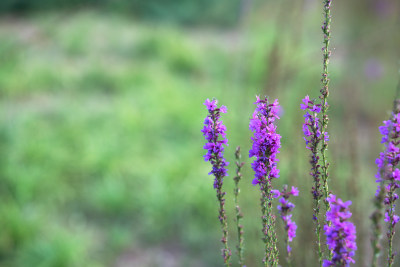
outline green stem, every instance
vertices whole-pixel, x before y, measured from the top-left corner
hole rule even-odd
[[[322,125],[321,129],[322,143],[321,150],[322,162],[321,167],[322,171],[323,191],[324,200],[326,211],[330,211],[330,203],[326,200],[329,194],[328,179],[328,170],[329,164],[327,160],[326,152],[328,147],[327,136],[327,128],[329,119],[327,113],[329,106],[327,99],[329,95],[329,73],[328,68],[331,52],[329,47],[331,35],[331,16],[330,12],[331,0],[324,0],[324,22],[322,28],[324,34],[323,61],[322,86],[320,99],[322,100]],[[327,248],[329,252],[329,259],[333,258],[332,257],[332,252]],[[327,225],[330,225],[329,221]]]
[[[395,207],[391,201],[388,212],[388,217],[390,218],[388,232],[388,265],[386,266],[391,267],[392,267],[394,260],[395,254],[394,256],[393,249],[393,244],[394,228],[392,223],[394,214],[393,208]],[[392,199],[392,193],[390,190],[388,195],[389,199]]]
[[[381,254],[381,250],[382,248],[380,244],[382,237],[382,228],[381,223],[383,216],[383,212],[384,208],[383,204],[384,194],[384,186],[383,179],[380,183],[380,190],[377,196],[376,196],[374,200],[375,210],[371,216],[372,224],[373,235],[371,239],[371,245],[373,250],[372,267],[377,267],[379,262],[379,258]],[[383,172],[381,172],[382,174],[383,176]]]
[[[319,266],[322,267],[323,259],[323,254],[321,248],[320,231],[321,233],[321,224],[318,217],[320,207],[319,200],[314,199],[314,217],[313,219],[315,223],[317,240],[317,250],[319,262]]]
[[[261,183],[261,200],[263,228],[262,230],[263,234],[263,239],[265,246],[265,252],[264,265],[265,267],[272,266],[278,266],[278,258],[277,239],[275,229],[275,217],[272,212],[272,197],[271,190],[272,188],[271,181],[266,179],[265,183]]]
[[[238,196],[240,192],[239,183],[242,177],[241,170],[244,164],[243,162],[240,162],[241,156],[240,152],[240,148],[239,145],[236,149],[235,155],[237,168],[236,171],[236,175],[234,178],[235,183],[234,194],[234,200],[236,212],[236,224],[238,236],[238,241],[237,252],[239,259],[239,266],[244,266],[244,262],[243,249],[244,239],[243,235],[244,233],[243,229],[243,225],[240,224],[240,222],[243,217],[239,205]]]

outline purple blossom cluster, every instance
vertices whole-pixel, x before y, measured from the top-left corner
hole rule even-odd
[[[304,139],[306,143],[306,148],[312,150],[312,146],[320,141],[321,132],[320,128],[318,115],[321,111],[321,104],[314,104],[315,100],[310,100],[308,94],[302,101],[303,103],[299,105],[302,110],[306,110],[306,114],[304,115],[305,121],[302,127],[304,135],[305,135]]]
[[[310,174],[314,180],[314,185],[312,189],[312,193],[315,200],[319,201],[322,196],[321,188],[320,175],[321,175],[320,170],[318,151],[318,147],[321,140],[321,128],[320,121],[318,115],[321,111],[321,104],[315,104],[315,100],[310,100],[308,95],[301,101],[304,103],[300,104],[300,109],[306,110],[306,114],[304,116],[305,120],[302,127],[304,135],[304,139],[306,144],[306,148],[311,150],[311,160],[310,158],[311,170]],[[328,136],[326,133],[325,138],[327,142]],[[318,214],[314,214],[314,219],[316,215]]]
[[[255,134],[251,139],[253,143],[249,153],[249,157],[256,157],[256,160],[251,164],[253,169],[255,172],[255,177],[253,180],[253,185],[264,183],[268,180],[279,177],[279,170],[277,166],[278,159],[276,158],[276,154],[279,153],[279,149],[281,145],[280,141],[281,137],[280,135],[276,133],[276,126],[274,123],[276,119],[279,119],[278,114],[280,107],[277,98],[273,103],[269,103],[268,98],[262,99],[257,96],[257,100],[255,103],[257,106],[250,121],[249,129]]]
[[[351,201],[344,202],[331,193],[326,200],[330,203],[331,209],[326,214],[327,223],[324,227],[328,247],[333,253],[331,260],[324,260],[323,266],[349,266],[350,263],[354,263],[353,257],[357,249],[356,242],[356,229],[353,223],[348,221],[352,214],[349,209]]]
[[[292,216],[291,212],[295,206],[295,205],[289,201],[289,196],[298,196],[299,192],[298,188],[292,186],[290,191],[287,186],[286,184],[282,191],[276,190],[271,190],[275,198],[282,197],[279,199],[280,205],[277,206],[280,216],[284,223],[285,230],[287,234],[287,249],[288,257],[290,257],[291,252],[291,248],[289,244],[293,239],[296,235],[297,226],[295,222],[291,220]]]
[[[395,215],[394,212],[394,202],[398,199],[398,195],[394,191],[400,187],[400,170],[396,167],[400,160],[400,150],[398,146],[400,142],[399,140],[400,134],[400,114],[393,115],[391,120],[384,121],[384,125],[379,127],[382,137],[381,143],[385,143],[385,151],[380,153],[379,158],[376,159],[376,163],[378,167],[378,171],[375,177],[377,183],[383,184],[385,193],[384,204],[388,206],[393,206],[393,207],[388,207],[385,214],[385,221],[390,223],[394,226],[399,220],[399,216]],[[380,192],[381,189],[379,185],[378,187],[376,195]]]
[[[210,161],[212,165],[212,169],[209,175],[213,174],[215,178],[214,183],[214,188],[217,188],[218,186],[222,186],[222,178],[227,176],[227,169],[225,168],[229,163],[225,161],[224,154],[224,145],[227,146],[228,145],[225,132],[226,128],[220,119],[220,113],[226,113],[227,109],[225,106],[217,107],[218,100],[214,99],[211,102],[208,98],[204,104],[206,106],[209,113],[204,122],[204,126],[201,131],[207,142],[203,148],[207,150],[207,154],[203,156],[205,161]]]
[[[216,98],[211,101],[207,99],[204,104],[207,108],[209,114],[207,116],[204,122],[204,126],[201,131],[205,137],[207,142],[203,148],[207,150],[207,152],[204,156],[205,161],[210,161],[212,165],[212,169],[209,175],[213,174],[215,178],[214,183],[214,187],[216,190],[217,197],[219,204],[219,222],[220,220],[223,235],[221,241],[225,247],[222,250],[222,255],[226,266],[230,266],[230,262],[231,252],[228,245],[228,234],[227,219],[225,211],[225,192],[222,191],[223,177],[227,176],[227,169],[225,168],[229,163],[225,161],[224,154],[224,145],[228,146],[225,132],[226,128],[220,119],[220,113],[226,113],[228,109],[224,106],[218,107]]]
[[[376,175],[376,182],[379,183],[375,196],[379,197],[383,190],[384,197],[383,202],[386,207],[385,212],[384,220],[389,223],[389,228],[387,233],[389,244],[389,254],[388,258],[390,266],[394,260],[394,254],[392,251],[392,241],[395,233],[394,229],[395,225],[399,222],[400,218],[399,216],[395,214],[395,201],[400,197],[395,192],[400,186],[400,171],[397,167],[400,160],[400,150],[399,146],[400,142],[400,114],[397,112],[392,114],[391,119],[383,122],[385,124],[379,127],[380,132],[382,135],[381,143],[385,143],[385,151],[380,153],[379,157],[375,160],[378,167],[378,171]]]
[[[264,260],[265,266],[277,266],[278,262],[278,256],[277,241],[275,227],[275,216],[272,210],[272,178],[279,178],[279,170],[277,166],[278,159],[275,157],[278,152],[281,145],[280,141],[281,137],[276,131],[275,121],[279,118],[278,113],[281,110],[277,99],[272,103],[269,102],[267,97],[260,99],[257,95],[256,108],[250,121],[249,129],[255,134],[251,139],[253,144],[249,152],[249,157],[255,157],[252,167],[255,172],[255,177],[253,180],[253,185],[260,184],[263,229],[262,230],[264,236],[263,240],[265,244],[265,258]]]

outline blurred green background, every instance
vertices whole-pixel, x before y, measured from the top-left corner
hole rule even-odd
[[[217,205],[211,177],[207,175],[211,167],[202,157],[204,140],[200,131],[206,111],[202,104],[206,98],[215,97],[229,109],[223,117],[230,145],[226,150],[228,161],[232,162],[235,146],[242,146],[245,167],[240,200],[244,216],[246,266],[260,266],[263,254],[258,188],[251,185],[253,174],[247,152],[250,146],[249,120],[256,94],[279,98],[283,111],[278,129],[282,136],[280,159],[281,176],[274,184],[279,189],[284,184],[299,186],[301,195],[295,201],[294,217],[298,225],[298,233],[293,245],[294,266],[317,266],[314,251],[308,154],[302,136],[303,113],[298,107],[306,93],[315,98],[319,94],[322,65],[322,1],[310,0],[220,0],[157,0],[135,1],[1,0],[0,8],[0,267],[19,267],[186,266],[222,266],[219,223],[217,219]],[[382,149],[378,127],[389,116],[398,76],[400,3],[395,0],[333,1],[330,114],[329,130],[331,138],[329,149],[331,189],[344,200],[352,200],[353,221],[357,224],[358,239],[357,266],[367,266],[370,261],[369,228],[375,184],[375,158]],[[234,164],[231,164],[225,183],[231,249],[235,247],[233,188]],[[278,221],[278,239],[283,241],[282,224]],[[280,246],[283,266],[284,250],[282,241]]]

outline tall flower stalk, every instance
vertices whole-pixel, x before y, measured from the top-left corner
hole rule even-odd
[[[291,212],[296,205],[288,201],[290,196],[298,196],[299,192],[297,188],[292,186],[291,190],[289,190],[286,184],[282,191],[277,190],[273,190],[274,198],[281,197],[279,200],[280,204],[276,207],[279,211],[280,216],[284,224],[284,228],[286,233],[285,239],[285,243],[287,252],[287,265],[290,267],[291,265],[291,253],[292,249],[290,245],[296,235],[297,226],[295,222],[291,220],[292,216]]]
[[[329,175],[328,170],[329,164],[327,161],[326,153],[328,146],[328,139],[327,128],[329,119],[327,113],[329,106],[327,99],[329,95],[329,73],[328,69],[331,52],[329,47],[331,35],[331,17],[330,12],[331,4],[332,0],[324,0],[324,20],[323,24],[322,29],[324,36],[323,44],[324,44],[322,49],[323,53],[323,70],[321,82],[322,82],[321,96],[320,96],[322,107],[322,120],[321,133],[324,138],[323,139],[321,149],[321,153],[322,161],[321,166],[322,172],[323,190],[326,210],[330,210],[330,204],[327,200],[329,192],[328,181],[328,177]]]
[[[384,220],[388,223],[388,229],[387,233],[388,243],[388,251],[387,266],[392,266],[394,262],[395,252],[393,252],[393,239],[395,232],[395,227],[399,220],[399,216],[395,214],[395,202],[400,197],[396,194],[396,190],[400,187],[400,171],[397,167],[400,160],[400,113],[398,101],[395,101],[395,107],[390,120],[384,121],[384,125],[378,128],[382,135],[382,140],[381,142],[385,144],[385,151],[381,153],[379,157],[376,161],[378,168],[378,172],[376,176],[376,182],[380,184],[379,191],[383,191],[385,210]]]
[[[333,252],[332,257],[324,261],[323,266],[347,267],[350,263],[354,263],[353,257],[357,248],[356,243],[356,229],[353,223],[348,221],[352,214],[349,209],[351,201],[344,202],[334,195],[330,194],[326,201],[330,203],[331,209],[326,213],[327,223],[324,227],[328,248]]]
[[[216,190],[217,197],[219,204],[219,219],[222,231],[222,237],[221,241],[223,244],[222,255],[224,260],[225,266],[230,266],[231,251],[228,246],[228,233],[227,220],[225,212],[225,201],[224,196],[226,193],[222,191],[223,179],[227,174],[226,166],[230,163],[225,161],[224,154],[224,146],[228,145],[225,132],[226,128],[220,119],[220,113],[226,113],[228,109],[224,106],[218,107],[216,98],[211,101],[207,99],[204,104],[207,108],[209,114],[207,116],[204,122],[204,126],[202,130],[206,140],[206,143],[204,147],[207,151],[206,155],[204,155],[204,160],[212,163],[212,169],[209,175],[214,175],[214,187]]]
[[[264,262],[265,266],[278,266],[278,257],[277,240],[275,226],[275,215],[273,214],[272,203],[273,196],[272,193],[272,178],[279,178],[279,170],[277,167],[278,160],[275,155],[279,152],[281,136],[276,133],[276,127],[275,122],[278,118],[279,104],[277,99],[272,103],[269,102],[267,97],[260,99],[257,95],[257,100],[255,103],[257,106],[250,121],[249,129],[254,133],[252,139],[252,147],[249,152],[249,157],[255,157],[252,167],[255,172],[255,177],[253,180],[253,185],[260,185],[261,195],[261,200],[262,220],[263,226],[262,230],[263,234],[263,239],[265,246],[265,255]]]
[[[383,237],[382,232],[382,219],[384,215],[384,211],[385,187],[384,181],[387,180],[387,172],[388,168],[386,167],[388,163],[385,149],[385,152],[381,153],[379,157],[376,161],[378,167],[378,171],[376,175],[378,185],[375,196],[374,201],[375,211],[371,214],[370,218],[372,222],[372,230],[371,245],[373,250],[372,267],[375,267],[379,265],[379,259],[382,251],[382,247],[380,243]],[[384,126],[380,127],[381,134],[383,135],[381,143],[385,143],[385,147],[388,147],[390,138],[390,134],[393,130],[393,124],[386,121]],[[397,87],[395,99],[393,105],[393,109],[389,121],[393,121],[393,115],[399,113],[400,107],[400,102],[399,98],[400,90],[400,80]]]
[[[317,115],[321,112],[321,104],[316,104],[314,100],[310,100],[309,96],[307,96],[301,101],[303,102],[300,106],[301,109],[306,110],[305,119],[303,126],[304,139],[306,143],[306,148],[311,150],[310,158],[311,170],[310,174],[313,178],[314,184],[311,191],[313,198],[313,220],[315,224],[315,231],[317,239],[316,243],[317,245],[317,253],[319,261],[319,265],[322,266],[323,255],[321,247],[321,224],[319,219],[320,211],[320,204],[323,193],[321,181],[321,176],[319,160],[320,160],[319,153],[319,145],[322,139],[320,120]]]
[[[234,201],[236,213],[236,223],[238,238],[237,252],[239,260],[239,264],[241,267],[244,266],[244,259],[243,252],[244,238],[243,233],[244,235],[243,226],[240,222],[243,217],[239,204],[238,197],[240,192],[239,183],[242,177],[242,175],[241,170],[244,164],[241,160],[240,146],[239,145],[236,149],[235,153],[236,165],[237,166],[236,171],[236,175],[234,178],[235,183],[234,194]]]

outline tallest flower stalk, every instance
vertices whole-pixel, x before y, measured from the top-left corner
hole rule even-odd
[[[320,97],[321,101],[322,117],[321,134],[323,137],[321,152],[322,161],[321,166],[322,172],[323,190],[326,209],[329,210],[330,208],[330,204],[327,200],[329,192],[328,183],[328,170],[329,164],[326,158],[326,153],[328,146],[328,139],[327,128],[329,119],[327,113],[329,106],[327,99],[329,95],[329,73],[328,68],[331,52],[329,47],[331,35],[331,16],[330,12],[331,4],[332,0],[324,0],[324,20],[322,28],[324,35],[324,45],[322,49],[323,53],[323,70],[321,82],[323,87],[320,91],[321,93]]]
[[[227,141],[225,132],[226,128],[220,120],[220,113],[226,113],[227,109],[224,105],[218,108],[217,104],[217,100],[213,99],[211,102],[208,98],[204,104],[206,106],[209,113],[204,122],[204,126],[202,130],[204,136],[207,142],[204,147],[207,151],[206,155],[204,157],[205,161],[210,161],[212,165],[212,170],[208,175],[214,175],[214,188],[216,189],[217,197],[219,204],[219,222],[220,220],[223,235],[221,241],[225,247],[222,250],[222,255],[224,260],[225,266],[230,266],[230,262],[231,252],[228,246],[228,237],[227,218],[225,212],[225,199],[224,197],[225,193],[222,189],[223,181],[223,177],[227,176],[227,171],[225,167],[229,164],[224,160],[224,145],[227,146]]]

